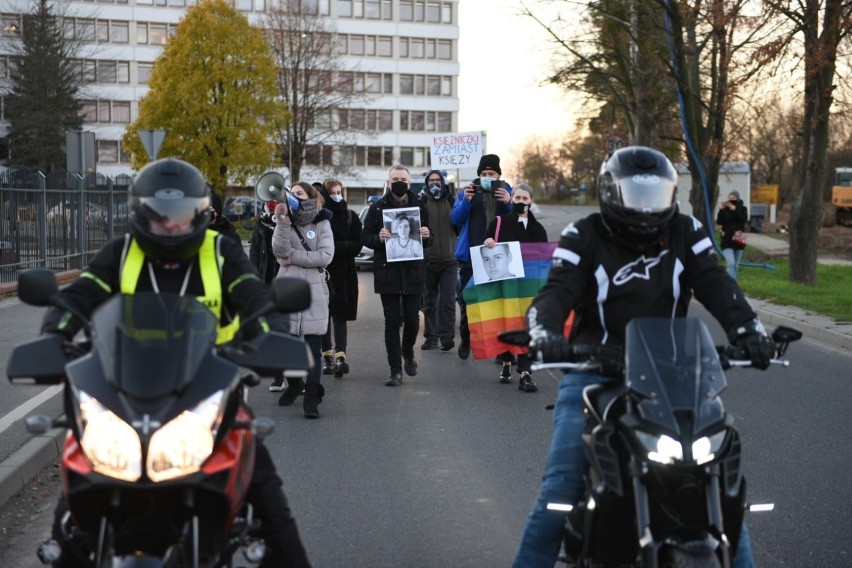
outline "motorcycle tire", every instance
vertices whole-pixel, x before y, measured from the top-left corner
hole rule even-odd
[[[691,552],[669,546],[662,549],[660,553],[660,560],[659,564],[660,568],[722,568],[722,565],[715,553],[711,552]]]

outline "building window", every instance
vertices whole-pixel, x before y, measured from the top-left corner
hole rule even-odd
[[[110,41],[114,43],[129,43],[129,26],[128,22],[110,22]]]
[[[338,17],[380,20],[392,20],[392,0],[337,0],[337,13]]]
[[[98,101],[97,104],[98,119],[97,121],[101,123],[107,123],[111,122],[111,110],[110,106],[109,101]]]
[[[116,123],[128,124],[131,122],[130,117],[130,101],[116,101],[112,103],[113,109],[113,122]]]
[[[98,140],[98,163],[117,163],[119,158],[118,141],[104,140]]]
[[[20,36],[22,26],[21,21],[22,16],[18,14],[2,14],[0,17],[0,35],[7,37],[16,37]]]
[[[153,68],[153,64],[149,63],[137,63],[137,84],[147,84],[150,78],[151,73]]]

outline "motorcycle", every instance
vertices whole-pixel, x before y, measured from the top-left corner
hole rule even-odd
[[[97,308],[84,327],[85,339],[74,343],[52,333],[15,347],[6,372],[12,383],[64,384],[65,420],[54,421],[44,415],[27,418],[28,430],[42,434],[52,427],[68,428],[61,460],[62,489],[68,511],[62,520],[63,545],[49,540],[38,549],[44,563],[58,560],[63,550],[71,550],[80,564],[97,567],[227,567],[261,562],[267,549],[262,539],[253,536],[261,526],[246,498],[254,469],[256,442],[272,432],[273,420],[254,416],[246,401],[248,389],[261,383],[260,376],[305,377],[314,361],[304,341],[273,331],[248,340],[238,339],[216,347],[218,321],[211,311],[194,298],[169,294],[145,292],[132,295],[116,295]],[[299,279],[276,279],[267,306],[243,320],[241,328],[274,310],[290,314],[310,306],[310,287]],[[46,269],[22,271],[18,288],[21,301],[36,306],[56,306],[74,312],[59,296],[55,275]]]
[[[740,469],[742,450],[740,437],[719,396],[726,386],[724,370],[750,364],[743,351],[733,346],[715,346],[706,325],[696,318],[636,318],[627,325],[625,348],[565,344],[556,361],[533,363],[533,369],[574,369],[610,375],[614,380],[586,387],[583,392],[584,418],[583,448],[590,464],[585,477],[585,494],[576,504],[548,503],[548,510],[567,512],[561,561],[579,567],[617,566],[729,568],[735,554],[746,509],[746,484]],[[790,342],[801,339],[801,331],[779,326],[772,334],[777,356],[782,358]],[[507,331],[499,338],[513,345],[529,345],[529,334],[524,331]],[[787,360],[773,359],[773,363],[787,366]]]

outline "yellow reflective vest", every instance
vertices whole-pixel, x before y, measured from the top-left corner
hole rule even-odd
[[[223,325],[221,320],[223,301],[222,293],[221,270],[225,259],[218,254],[216,244],[219,233],[209,229],[205,233],[205,238],[197,254],[197,258],[204,291],[203,295],[196,296],[197,300],[208,307],[216,317],[219,324],[216,343],[221,344],[232,340],[239,326],[239,317],[235,317],[230,323]],[[122,263],[120,275],[120,293],[131,295],[135,293],[146,258],[145,254],[134,238],[130,238],[130,243]]]

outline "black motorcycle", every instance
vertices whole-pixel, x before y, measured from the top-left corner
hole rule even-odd
[[[746,507],[746,484],[740,470],[742,451],[740,437],[719,396],[726,386],[724,370],[737,366],[750,366],[742,351],[732,346],[716,347],[705,324],[696,318],[637,318],[628,323],[624,351],[596,346],[566,344],[558,362],[544,362],[532,367],[587,370],[613,376],[615,380],[587,387],[583,392],[585,431],[582,441],[590,466],[585,478],[586,492],[577,504],[548,503],[548,510],[567,511],[563,562],[582,567],[615,566],[729,568],[736,550]],[[802,338],[798,330],[780,327],[772,333],[778,358],[783,356],[790,342]],[[527,332],[507,332],[500,339],[512,344],[529,343]],[[788,364],[774,358],[773,363]]]
[[[238,339],[217,348],[217,319],[210,310],[192,297],[146,292],[133,295],[116,295],[99,307],[84,328],[87,339],[73,343],[51,333],[14,348],[6,371],[11,382],[64,383],[65,421],[53,421],[46,416],[28,418],[30,432],[41,433],[52,427],[68,427],[61,465],[64,496],[69,512],[61,522],[65,547],[54,541],[43,544],[38,553],[44,562],[56,561],[62,549],[73,551],[79,564],[97,567],[227,567],[262,561],[266,544],[254,535],[260,526],[246,497],[254,469],[256,441],[272,432],[273,421],[254,417],[246,402],[247,388],[260,384],[260,376],[305,376],[313,361],[305,342],[295,337],[270,331],[249,341]],[[271,311],[298,312],[311,305],[308,283],[295,279],[276,279],[267,307],[245,319],[242,327]],[[33,269],[19,275],[19,297],[28,305],[69,307],[59,298],[55,277],[49,270]]]

